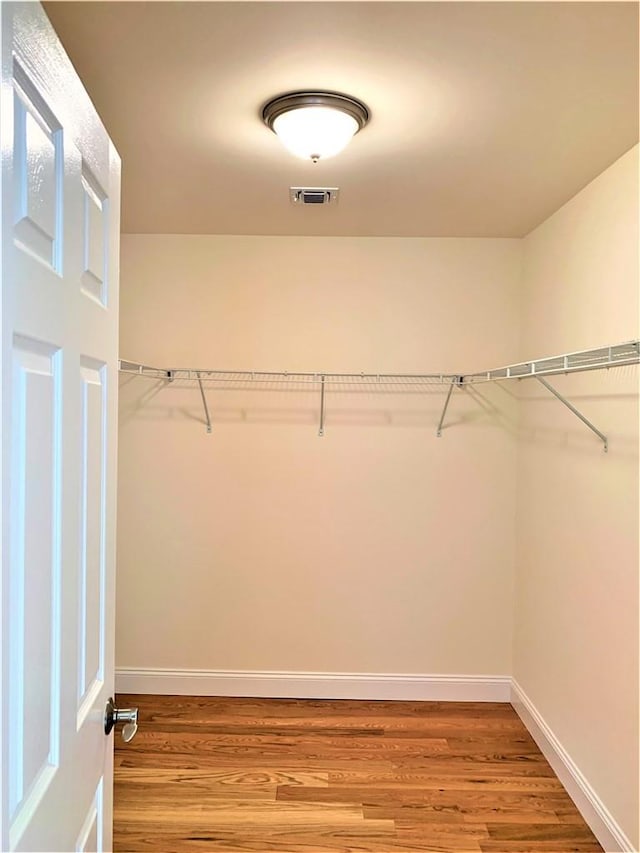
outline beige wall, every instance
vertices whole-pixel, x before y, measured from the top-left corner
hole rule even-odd
[[[198,389],[162,388],[139,377],[122,381],[119,489],[117,662],[118,666],[289,671],[509,674],[511,669],[516,457],[513,396],[496,386],[473,398],[456,391],[443,438],[434,436],[446,389],[417,394],[329,393],[325,438],[317,438],[318,392],[210,390],[213,435],[205,434]],[[125,235],[122,242],[121,356],[146,363],[245,369],[408,371],[481,369],[510,361],[518,348],[520,240],[295,238]]]
[[[552,383],[610,436],[610,454],[604,455],[596,438],[542,387],[523,382],[522,429],[518,467],[518,533],[514,676],[634,845],[638,840],[638,371],[632,367],[558,378]],[[521,357],[527,358],[638,338],[638,148],[615,164],[524,240]]]

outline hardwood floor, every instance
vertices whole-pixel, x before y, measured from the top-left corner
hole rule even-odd
[[[601,848],[511,706],[507,704],[468,703],[274,700],[120,695],[117,704],[140,706],[140,729],[129,745],[116,736],[114,827],[114,850],[168,853],[187,851],[295,851],[299,853],[416,853],[421,850],[448,853],[597,853]]]

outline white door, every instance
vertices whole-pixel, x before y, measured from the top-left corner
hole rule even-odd
[[[120,159],[39,3],[2,3],[1,141],[2,159],[2,727],[2,849],[25,851],[110,850],[111,842],[113,735],[105,737],[103,719],[106,702],[113,690],[119,211]]]

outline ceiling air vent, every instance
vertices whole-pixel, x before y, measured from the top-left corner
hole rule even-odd
[[[337,203],[339,195],[339,189],[334,187],[330,188],[306,187],[290,187],[290,199],[293,204],[298,205],[324,205]]]

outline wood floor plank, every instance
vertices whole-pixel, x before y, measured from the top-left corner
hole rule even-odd
[[[545,759],[528,761],[512,761],[505,759],[494,761],[480,761],[447,754],[442,754],[420,762],[421,766],[416,769],[409,767],[405,770],[405,765],[411,765],[412,761],[404,762],[393,762],[393,771],[380,773],[352,769],[330,772],[330,781],[332,785],[352,784],[372,786],[387,785],[411,787],[421,787],[422,781],[435,775],[441,775],[451,778],[459,776],[471,776],[479,775],[483,778],[499,777],[507,775],[511,778],[543,777],[555,778],[555,774]]]
[[[277,792],[277,799],[281,802],[294,802],[307,800],[311,798],[319,802],[328,803],[351,802],[360,802],[365,807],[376,805],[391,806],[401,806],[405,804],[429,802],[433,800],[426,791],[419,789],[386,788],[381,786],[376,788],[366,787],[361,788],[344,786],[336,787],[330,786],[319,789],[298,789],[288,786],[279,786]]]
[[[228,786],[257,788],[261,785],[275,785],[323,787],[328,786],[329,772],[282,768],[278,770],[252,767],[247,769],[222,771],[218,769],[203,768],[193,769],[177,769],[133,767],[122,770],[117,769],[115,773],[116,782],[120,780],[129,784],[150,785],[164,785],[169,783],[192,784],[196,785],[201,784],[207,787],[218,786],[223,789]]]
[[[289,752],[285,754],[267,755],[243,754],[225,754],[215,753],[214,765],[217,769],[226,770],[252,768],[258,764],[265,769],[279,770],[284,766],[302,771],[322,771],[358,769],[363,770],[368,768],[376,772],[390,771],[392,767],[391,761],[380,760],[358,755],[344,759],[329,755],[320,757],[310,758]],[[115,761],[116,767],[124,770],[135,767],[158,768],[178,768],[185,769],[208,768],[212,767],[212,751],[201,754],[196,753],[146,752],[139,751],[122,754],[116,751]]]
[[[515,806],[504,805],[495,807],[467,806],[462,808],[463,821],[473,823],[484,822],[488,827],[495,823],[534,824],[556,824],[560,822],[556,811],[552,808],[534,808],[530,810],[525,805]]]
[[[487,828],[491,839],[511,841],[559,841],[566,840],[582,842],[586,841],[591,842],[593,836],[587,825],[547,824],[529,824],[525,825],[510,823],[506,824],[494,823]]]
[[[561,843],[557,841],[511,841],[490,839],[478,841],[482,853],[557,853],[561,851],[568,853],[602,853],[602,849],[597,841],[589,842],[579,841],[575,842],[567,841]]]
[[[241,800],[261,800],[275,802],[277,794],[277,785],[258,785],[254,786],[242,785],[207,786],[202,784],[180,783],[180,797],[185,798],[189,797],[202,804],[213,799],[228,801],[232,799]],[[128,806],[134,806],[138,808],[144,808],[152,796],[154,803],[154,807],[161,810],[167,805],[171,805],[175,797],[174,791],[175,785],[174,781],[165,784],[143,785],[115,780],[114,795],[119,802],[126,802]]]
[[[244,736],[217,734],[187,730],[172,732],[141,730],[131,751],[189,754],[210,752],[217,755],[248,756],[276,757],[283,761],[289,755],[310,759],[334,756],[342,760],[392,758],[399,755],[420,759],[448,752],[448,747],[446,739],[425,737],[421,740],[399,740],[394,739],[352,736],[344,737],[328,737],[321,733],[304,737],[263,735],[251,733]]]
[[[184,823],[192,819],[218,827],[239,826],[245,828],[251,826],[270,826],[285,827],[304,825],[338,826],[363,823],[362,805],[353,803],[327,803],[307,802],[279,803],[274,801],[213,798],[200,795],[196,797],[182,800],[168,797],[156,800],[152,809],[148,805],[148,800],[141,802],[139,797],[118,798],[114,807],[115,819],[129,821],[135,819],[141,822],[154,825],[178,823]]]
[[[385,789],[386,802],[401,801],[427,801],[433,804],[446,805],[455,804],[464,809],[483,808],[502,808],[521,809],[531,812],[539,810],[550,810],[569,801],[568,795],[562,790],[549,792],[494,791],[481,789],[473,790],[459,790],[454,787],[446,790],[421,790]],[[319,793],[324,794],[326,790],[332,790],[331,786]],[[369,790],[367,796],[373,793]]]
[[[326,737],[340,737],[381,738],[385,736],[385,730],[379,726],[361,727],[337,726],[306,726],[302,720],[295,725],[280,726],[276,725],[253,725],[249,727],[244,725],[201,723],[197,721],[187,722],[173,722],[168,724],[162,721],[149,721],[144,728],[148,731],[158,730],[164,733],[179,732],[196,732],[200,734],[215,735],[226,737],[240,737],[249,738],[253,736],[265,736],[279,739],[292,737],[307,738],[311,732],[317,732]],[[397,736],[404,736],[403,730]]]
[[[187,830],[160,834],[150,837],[148,833],[138,831],[124,832],[118,836],[118,849],[136,853],[159,851],[163,853],[189,853],[193,851],[224,851],[228,853],[241,853],[246,850],[255,853],[423,853],[432,849],[436,853],[463,853],[460,847],[440,842],[430,848],[423,840],[414,841],[409,838],[395,838],[395,831],[392,826],[388,830],[380,832],[374,825],[360,831],[356,828],[342,829],[277,830],[267,836],[254,833],[250,830],[241,834],[224,830],[213,830],[198,832]],[[480,846],[466,847],[468,853],[480,853]]]
[[[505,775],[491,775],[485,776],[477,772],[473,774],[459,774],[447,775],[443,773],[435,774],[421,773],[418,780],[411,785],[394,785],[391,780],[384,782],[380,781],[376,784],[354,785],[344,783],[330,787],[338,791],[347,791],[353,787],[360,791],[368,789],[374,789],[392,791],[400,788],[427,791],[439,791],[454,790],[458,792],[469,791],[504,791],[508,792],[534,794],[542,792],[563,792],[563,788],[557,777],[549,776],[529,776],[517,777]],[[296,799],[296,792],[292,789],[291,794],[292,798]]]
[[[116,741],[114,804],[114,851],[178,853],[226,851],[233,853],[452,853],[596,853],[601,849],[557,778],[510,705],[494,703],[450,703],[330,700],[307,701],[129,695],[117,697],[120,705],[139,705],[140,731],[131,744]]]
[[[425,849],[438,849],[453,850],[457,853],[464,851],[480,851],[479,842],[488,839],[487,828],[481,824],[475,825],[455,823],[439,823],[435,821],[414,823],[408,822],[396,821],[397,837],[403,841],[422,846]]]

